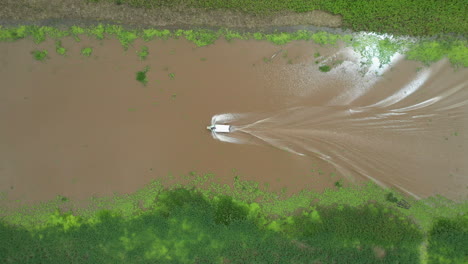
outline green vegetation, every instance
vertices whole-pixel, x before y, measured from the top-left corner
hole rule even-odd
[[[343,181],[341,180],[337,181],[334,183],[335,186],[339,188],[343,187]]]
[[[86,47],[81,49],[81,53],[83,56],[90,57],[93,51],[94,50],[90,47]]]
[[[175,78],[175,74],[173,73],[169,73],[168,75],[171,80],[174,80]]]
[[[148,82],[146,74],[149,70],[150,68],[151,67],[147,66],[142,70],[144,71],[138,71],[136,74],[136,80],[140,82],[144,85],[145,85],[145,87]]]
[[[343,16],[343,27],[357,31],[367,31],[400,35],[423,36],[454,33],[461,34],[468,32],[468,23],[466,19],[466,0],[448,0],[444,1],[430,0],[400,0],[384,1],[356,0],[352,1],[346,0],[291,0],[287,1],[279,0],[259,0],[255,1],[245,0],[176,0],[172,1],[150,0],[120,0],[119,4],[126,4],[133,7],[151,8],[172,7],[180,6],[202,8],[209,10],[214,9],[228,9],[261,16],[276,14],[281,11],[288,10],[300,13],[315,10],[322,10]],[[115,0],[100,0],[110,2],[115,2]]]
[[[430,232],[429,243],[428,247],[429,263],[468,263],[468,216],[466,215],[451,219],[443,218],[438,220]]]
[[[47,50],[41,50],[43,51],[37,50],[35,50],[30,53],[33,55],[34,59],[36,59],[38,61],[43,61],[47,58],[48,52]]]
[[[145,60],[149,54],[149,51],[147,46],[142,46],[144,47],[141,47],[140,51],[137,52],[138,55],[141,60]]]
[[[320,66],[319,69],[321,72],[329,72],[331,69],[331,67],[327,65],[322,65],[324,66]]]
[[[452,40],[454,41],[447,40],[441,41],[429,40],[425,40],[411,45],[409,50],[407,53],[407,57],[408,59],[421,61],[427,65],[434,62],[438,61],[444,57],[448,57],[451,63],[457,66],[468,67],[468,42],[465,40]]]
[[[56,46],[56,50],[57,54],[62,55],[62,56],[66,55],[67,50],[62,46],[62,42],[59,40],[58,40],[55,42]]]
[[[378,58],[382,66],[390,61],[391,57],[397,52],[407,54],[407,59],[421,61],[428,64],[447,57],[454,66],[468,67],[468,43],[467,39],[446,38],[442,40],[427,39],[413,40],[397,39],[388,37],[384,38],[370,34],[360,34],[355,36],[347,35],[338,35],[325,32],[313,32],[302,30],[290,33],[279,32],[270,34],[259,33],[238,33],[224,29],[216,31],[204,30],[177,30],[173,31],[149,29],[141,30],[125,30],[121,26],[109,25],[100,25],[95,27],[83,28],[72,26],[68,31],[64,31],[50,27],[22,26],[14,28],[6,28],[0,27],[0,41],[13,41],[31,36],[36,43],[40,43],[48,37],[56,39],[66,36],[74,36],[78,41],[80,35],[87,35],[102,39],[107,35],[117,37],[125,50],[140,36],[147,41],[157,38],[163,39],[184,37],[200,47],[212,44],[221,36],[230,39],[238,38],[243,39],[266,40],[280,46],[295,40],[310,40],[322,45],[336,45],[339,41],[351,46],[362,56],[365,65],[372,62],[373,58]]]
[[[136,193],[129,195],[116,195],[112,197],[92,198],[89,208],[79,208],[63,195],[48,203],[14,209],[1,209],[3,219],[0,223],[0,240],[10,242],[0,244],[0,262],[5,263],[60,263],[66,262],[107,263],[221,263],[225,261],[248,263],[309,263],[311,259],[324,263],[332,262],[363,263],[418,263],[425,254],[430,263],[462,263],[466,254],[467,218],[459,213],[468,211],[468,202],[458,204],[439,197],[417,201],[410,199],[411,209],[404,209],[387,200],[388,191],[372,184],[360,187],[344,187],[326,191],[321,194],[306,190],[287,198],[285,190],[278,194],[260,189],[258,183],[240,180],[236,175],[233,188],[211,182],[213,174],[199,175],[193,171],[187,176],[191,181],[185,185],[177,184],[165,189],[161,181],[155,181]],[[427,251],[421,252],[421,246],[426,240],[428,245]],[[400,194],[392,194],[398,200],[402,199]]]
[[[345,207],[338,209],[319,207],[307,209],[300,214],[273,220],[263,214],[258,204],[246,204],[227,196],[219,196],[208,199],[200,192],[180,188],[169,191],[162,191],[153,198],[153,202],[145,204],[145,210],[140,209],[132,216],[126,217],[117,210],[101,210],[88,217],[57,211],[50,215],[48,220],[32,229],[0,223],[1,239],[10,243],[3,243],[0,258],[1,262],[61,263],[65,260],[72,262],[105,263],[143,263],[147,262],[168,263],[191,263],[198,261],[205,263],[217,263],[228,260],[238,262],[289,263],[294,262],[305,263],[312,258],[319,261],[334,260],[345,260],[356,263],[371,263],[381,260],[374,254],[373,247],[378,246],[386,250],[385,262],[418,263],[418,246],[422,239],[422,234],[411,221],[405,218],[399,218],[396,212],[385,210],[381,205],[368,205],[358,208]]]

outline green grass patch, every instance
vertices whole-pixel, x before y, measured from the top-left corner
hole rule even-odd
[[[174,80],[175,78],[175,73],[169,73],[168,75],[171,80]]]
[[[468,263],[468,216],[464,215],[452,219],[442,218],[437,221],[430,232],[428,244],[428,263]]]
[[[93,51],[94,50],[90,47],[84,47],[86,48],[82,48],[80,53],[84,56],[89,57],[92,55]]]
[[[260,16],[274,15],[279,12],[287,10],[299,13],[316,10],[322,10],[341,15],[343,19],[343,27],[357,31],[363,31],[415,36],[428,36],[453,33],[464,35],[468,30],[468,24],[466,20],[466,2],[462,0],[449,0],[445,1],[429,0],[400,0],[384,1],[356,0],[352,1],[346,0],[291,0],[287,1],[279,0],[260,0],[256,1],[244,0],[180,0],[172,1],[150,0],[122,0],[118,3],[136,7],[150,8],[173,7],[194,7],[208,10],[215,9],[223,9],[239,11]],[[115,2],[115,0],[102,0],[109,2]]]
[[[44,60],[48,58],[48,51],[46,50],[35,50],[30,53],[32,54],[34,59],[38,61],[46,61]]]
[[[136,74],[136,80],[146,86],[146,85],[148,82],[147,77],[146,75],[150,68],[151,67],[147,66],[141,71],[138,71]]]
[[[147,58],[149,54],[149,50],[147,46],[142,46],[144,47],[141,47],[140,51],[137,52],[138,56],[140,59],[141,60],[146,60],[146,58]]]

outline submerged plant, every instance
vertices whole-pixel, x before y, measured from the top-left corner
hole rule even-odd
[[[327,65],[322,65],[324,66],[320,66],[319,69],[321,72],[329,72],[331,69],[331,67]]]
[[[146,74],[149,70],[150,69],[149,66],[146,66],[143,71],[140,71],[136,73],[136,80],[140,82],[144,85],[146,85],[148,81],[147,82],[147,78]]]
[[[137,52],[138,55],[141,60],[145,60],[149,54],[149,51],[147,46],[143,46],[140,51]]]
[[[32,52],[33,57],[38,61],[43,61],[47,58],[48,52],[49,51],[45,50],[39,51],[41,50],[36,50]]]
[[[67,50],[62,46],[62,42],[59,40],[57,40],[56,43],[56,50],[57,54],[64,56],[66,54]]]
[[[334,184],[336,187],[341,188],[343,186],[342,181],[343,180],[338,180],[340,181],[336,181]]]
[[[83,48],[81,51],[81,53],[83,56],[90,57],[93,51],[94,50],[90,47],[85,47],[87,48]]]

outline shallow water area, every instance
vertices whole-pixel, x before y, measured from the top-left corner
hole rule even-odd
[[[371,68],[363,76],[358,67],[359,61],[344,47],[326,48],[303,40],[281,46],[255,41],[236,41],[232,44],[220,39],[213,45],[199,48],[184,39],[149,42],[138,41],[125,52],[117,40],[96,40],[84,38],[79,42],[65,38],[62,45],[69,50],[66,58],[56,54],[53,40],[37,45],[28,40],[0,44],[0,118],[5,124],[0,132],[0,191],[7,193],[9,199],[18,199],[31,202],[48,200],[60,195],[75,199],[83,199],[91,196],[134,192],[152,180],[169,175],[186,175],[193,171],[201,174],[213,173],[217,182],[231,184],[234,176],[269,184],[272,191],[287,187],[291,194],[307,187],[320,191],[342,178],[359,183],[373,178],[388,186],[395,186],[421,197],[439,194],[455,199],[466,198],[467,190],[467,107],[467,69],[454,71],[445,60],[417,73],[418,63],[399,60],[381,76],[376,76]],[[256,144],[230,144],[213,139],[206,127],[213,116],[222,113],[244,113],[249,118],[233,120],[233,125],[242,126],[267,118],[274,120],[267,126],[249,128],[250,135],[257,134]],[[425,107],[405,110],[415,121],[410,123],[411,130],[389,129],[390,120],[401,121],[408,120],[397,116],[389,116],[386,124],[372,123],[366,118],[413,106],[428,100],[440,100]],[[34,61],[30,51],[43,48],[48,49],[50,58],[43,62]],[[142,70],[149,65],[146,87],[135,80],[136,72]],[[148,45],[150,56],[142,62],[135,53],[142,45]],[[316,60],[322,63],[337,62],[330,72],[320,72]],[[93,47],[93,54],[88,58],[79,54],[81,47]],[[280,147],[289,145],[290,149],[306,155],[299,155]],[[298,141],[292,140],[295,136],[303,137]]]

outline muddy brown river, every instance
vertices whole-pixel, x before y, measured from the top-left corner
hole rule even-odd
[[[468,136],[468,69],[455,70],[444,60],[422,70],[419,63],[395,58],[391,67],[360,69],[358,60],[349,49],[342,47],[323,47],[301,40],[281,46],[255,41],[236,41],[232,44],[220,39],[213,45],[199,48],[184,39],[163,41],[137,42],[126,53],[116,40],[99,41],[85,38],[80,43],[65,38],[63,45],[69,50],[66,58],[56,54],[54,43],[50,41],[37,45],[28,40],[0,44],[0,190],[6,193],[9,199],[31,202],[48,200],[60,195],[74,199],[136,191],[152,180],[167,176],[213,173],[216,182],[231,184],[234,176],[269,184],[272,191],[287,187],[289,194],[308,188],[319,191],[332,187],[341,178],[348,184],[360,184],[370,180],[382,185],[395,188],[418,198],[439,194],[452,199],[466,199],[468,192]],[[238,130],[215,139],[206,128],[214,116],[218,122],[227,122]],[[35,61],[30,53],[35,48],[48,49],[50,58],[44,62]],[[135,74],[148,65],[150,69],[147,75],[148,83],[145,87],[135,80]],[[135,53],[142,45],[148,45],[150,54],[146,61],[141,61]],[[89,58],[79,55],[82,47],[93,46],[93,55]],[[319,72],[320,62],[337,65],[329,72]]]

